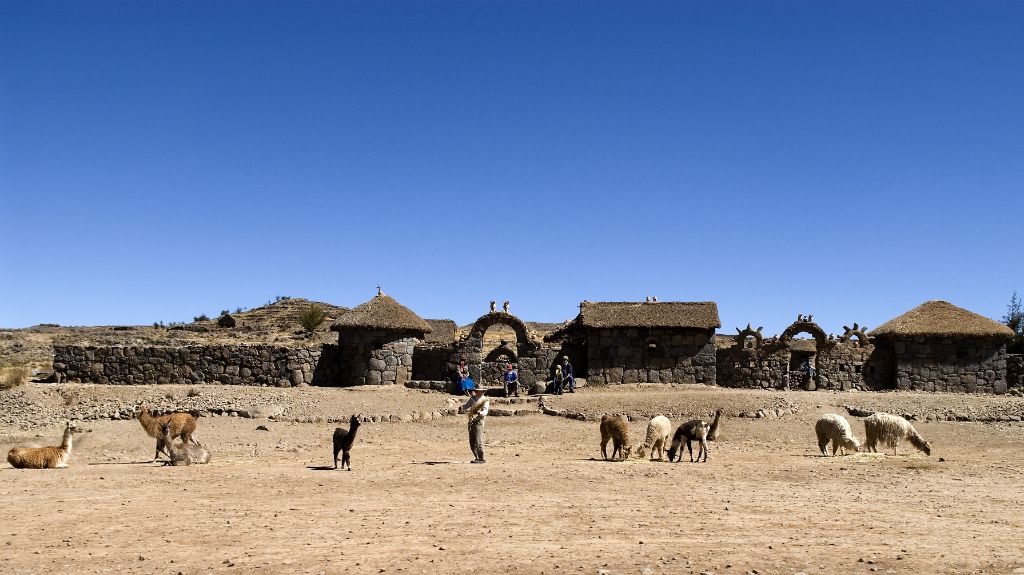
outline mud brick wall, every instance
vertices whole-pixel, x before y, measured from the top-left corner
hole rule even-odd
[[[142,347],[54,346],[54,369],[58,381],[125,385],[148,384],[219,384],[288,387],[313,383],[315,369],[320,359],[320,349],[315,349],[262,345],[252,346],[226,346]]]
[[[895,374],[896,388],[901,389],[974,393],[1005,393],[1007,389],[1007,355],[1005,349],[1006,341],[990,338],[966,338],[960,339],[916,337],[892,341],[892,348],[896,359]]]
[[[1007,370],[1007,384],[1009,388],[1024,389],[1024,355],[1016,354],[1009,354],[1006,356]]]
[[[671,328],[636,328],[596,329],[590,328],[587,333],[588,349],[588,384],[675,383],[704,383],[713,385],[717,382],[714,331]],[[649,347],[651,342],[657,343],[655,348]]]

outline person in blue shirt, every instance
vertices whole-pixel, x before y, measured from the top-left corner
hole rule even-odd
[[[575,393],[576,388],[573,371],[573,367],[569,360],[568,356],[562,356],[562,369],[563,379],[570,393]]]
[[[519,388],[518,375],[512,364],[506,364],[506,372],[504,376],[505,392],[506,397],[512,396],[513,394],[518,397],[519,395]]]

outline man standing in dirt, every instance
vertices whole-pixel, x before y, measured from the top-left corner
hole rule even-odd
[[[465,413],[468,417],[468,427],[470,447],[475,457],[472,463],[477,464],[485,464],[484,451],[484,422],[489,410],[489,401],[484,396],[485,390],[481,385],[477,385],[471,392],[471,398],[459,408],[459,413]]]

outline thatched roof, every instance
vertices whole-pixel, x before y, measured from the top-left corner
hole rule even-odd
[[[890,337],[911,336],[978,337],[1004,337],[1009,338],[1014,335],[1010,328],[1000,323],[944,301],[937,300],[926,302],[899,316],[888,321],[871,331],[869,335]]]
[[[445,319],[426,319],[425,322],[430,325],[432,330],[425,338],[425,343],[433,343],[450,344],[454,342],[456,333],[456,324],[453,320]]]
[[[383,294],[379,294],[370,300],[352,309],[343,315],[331,326],[331,330],[338,331],[356,328],[363,328],[417,331],[427,333],[431,333],[432,329],[430,325],[416,314],[389,296]]]
[[[817,345],[815,339],[804,339],[793,339],[788,342],[788,346],[791,352],[817,352]]]
[[[660,327],[679,327],[705,329],[717,328],[721,326],[716,303],[712,302],[581,302],[578,319],[581,326],[592,328]]]

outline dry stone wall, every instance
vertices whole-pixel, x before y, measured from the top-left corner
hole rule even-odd
[[[623,328],[619,329],[589,329],[587,334],[588,348],[588,382],[599,384],[669,383],[704,383],[714,385],[717,378],[714,333],[699,330],[655,328]]]
[[[801,371],[791,369],[791,352],[785,343],[775,342],[765,343],[762,347],[744,348],[738,345],[717,350],[718,384],[725,387],[787,389],[878,390],[894,387],[892,354],[890,350],[878,348],[870,343],[848,342],[836,342],[831,340],[824,343],[814,356],[816,375],[811,377]]]
[[[916,337],[912,339],[895,341],[891,344],[896,358],[896,385],[897,389],[975,393],[1005,393],[1007,389],[1007,355],[1005,351],[1005,341],[985,338],[959,339]]]
[[[370,329],[345,331],[340,334],[338,347],[341,370],[338,378],[333,384],[342,386],[365,385],[403,385],[411,379],[415,346],[420,343],[419,339],[408,334],[397,333],[391,330],[376,330]]]
[[[219,384],[286,387],[307,385],[314,381],[314,372],[320,359],[321,350],[278,346],[224,346],[157,347],[54,346],[54,371],[59,382],[79,382],[124,385],[159,384]]]
[[[1006,356],[1007,372],[1007,384],[1009,388],[1024,390],[1024,355],[1018,354],[1009,354]]]

